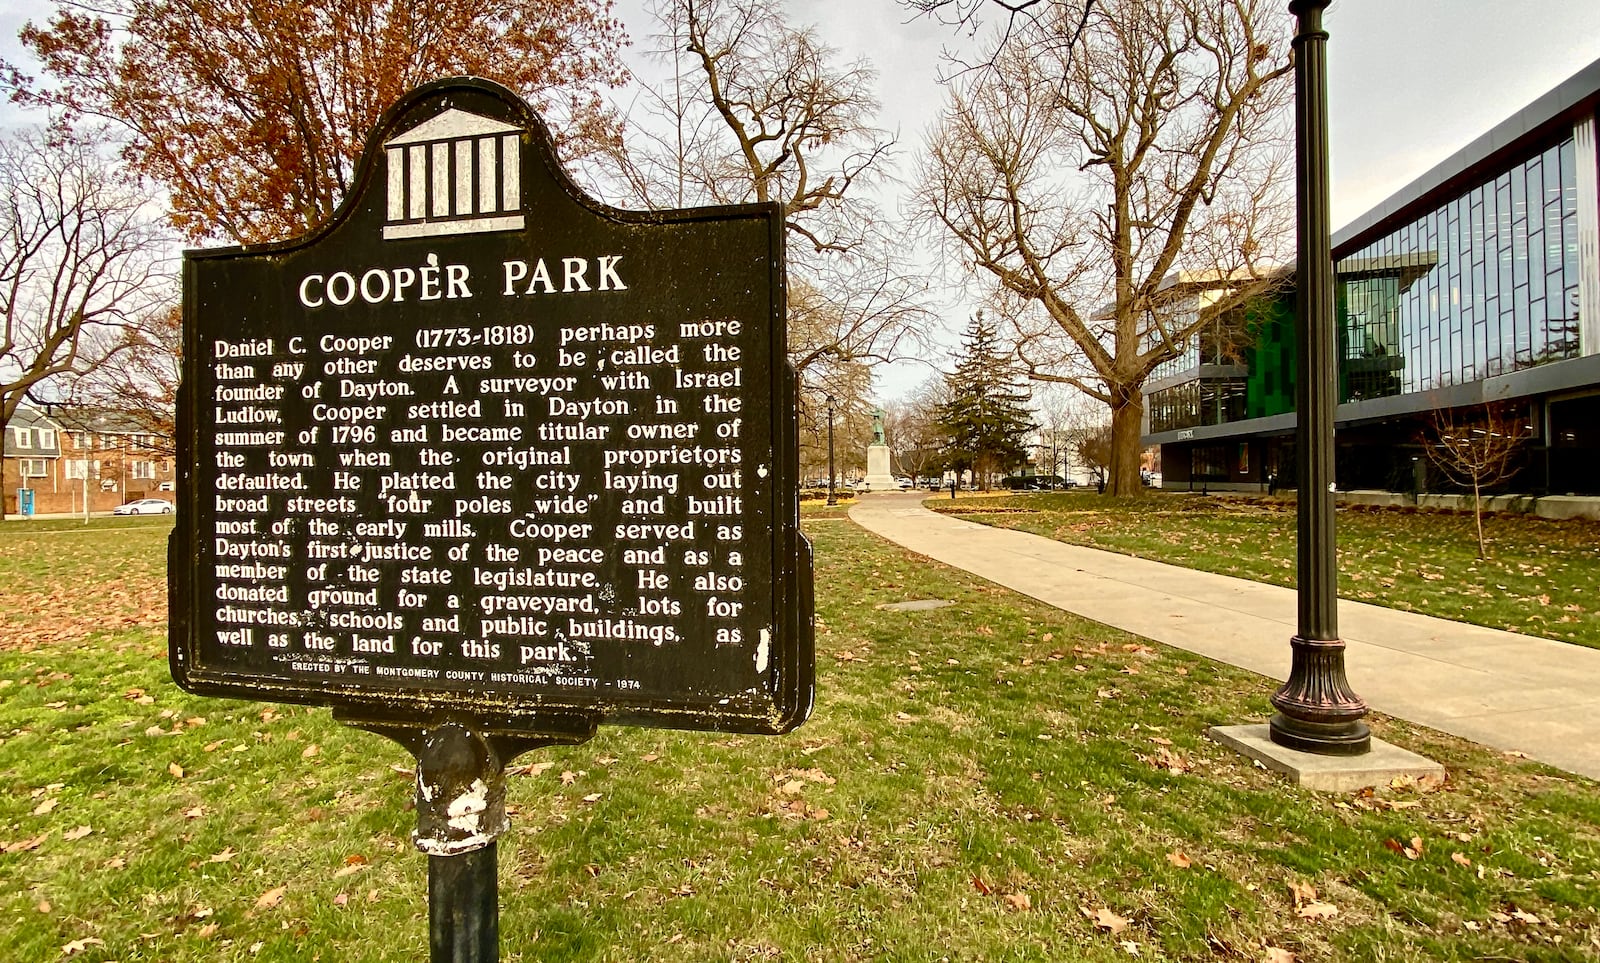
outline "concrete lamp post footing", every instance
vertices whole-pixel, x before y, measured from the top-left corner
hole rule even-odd
[[[1441,764],[1376,738],[1371,739],[1370,751],[1360,755],[1327,755],[1299,751],[1272,742],[1267,724],[1212,727],[1206,732],[1209,738],[1258,762],[1268,769],[1288,776],[1294,784],[1317,791],[1346,792],[1384,785],[1402,777],[1443,781],[1446,771]]]

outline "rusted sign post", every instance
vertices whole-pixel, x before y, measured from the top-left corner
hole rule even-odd
[[[544,126],[511,91],[478,79],[455,79],[419,88],[388,111],[371,137],[350,197],[328,225],[305,239],[258,247],[188,252],[184,265],[184,385],[179,399],[180,511],[170,548],[172,676],[193,693],[332,706],[338,719],[400,741],[417,757],[417,846],[429,855],[433,960],[495,959],[494,839],[505,827],[503,766],[528,748],[587,740],[600,723],[779,734],[803,722],[812,702],[811,556],[798,527],[795,380],[785,356],[782,213],[776,204],[630,214],[588,200],[559,170]]]

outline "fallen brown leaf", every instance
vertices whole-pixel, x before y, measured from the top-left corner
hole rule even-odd
[[[1303,883],[1292,879],[1287,885],[1293,898],[1296,908],[1303,903],[1317,900],[1318,893],[1314,885],[1309,883]]]
[[[1168,852],[1166,857],[1169,863],[1177,868],[1186,869],[1191,867],[1192,861],[1184,854],[1178,851]]]
[[[1140,755],[1140,759],[1155,768],[1164,769],[1174,775],[1184,774],[1194,768],[1191,760],[1180,753],[1176,752],[1164,745],[1158,745],[1156,753],[1148,756]]]
[[[1330,918],[1338,914],[1337,907],[1329,903],[1316,901],[1303,904],[1296,909],[1296,914],[1302,918],[1309,919]]]
[[[1422,849],[1422,842],[1420,838],[1413,836],[1409,846],[1393,839],[1385,839],[1384,844],[1385,848],[1410,860],[1416,860],[1420,857]]]
[[[287,886],[279,886],[264,892],[255,902],[256,908],[272,908],[278,906],[282,901],[286,892]]]
[[[1090,919],[1096,928],[1105,930],[1114,935],[1122,932],[1127,928],[1131,921],[1118,915],[1107,907],[1100,907],[1092,911],[1082,907],[1082,912]]]
[[[37,837],[10,842],[0,843],[0,851],[7,854],[32,851],[42,845],[50,837],[51,833],[47,832]]]

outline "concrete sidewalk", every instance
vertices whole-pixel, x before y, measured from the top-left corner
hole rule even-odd
[[[850,510],[850,518],[861,526],[911,550],[1087,618],[1280,680],[1286,678],[1297,620],[1297,598],[1293,590],[1067,545],[1042,537],[975,524],[922,508],[925,492],[869,494]],[[1373,709],[1503,750],[1516,751],[1568,771],[1600,780],[1600,651],[1341,599],[1339,606],[1339,631],[1348,645],[1347,674],[1354,689]]]

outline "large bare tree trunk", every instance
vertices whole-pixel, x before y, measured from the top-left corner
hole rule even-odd
[[[1140,445],[1143,409],[1142,393],[1136,388],[1116,392],[1112,409],[1112,452],[1108,492],[1114,496],[1137,496],[1142,494],[1140,471]]]

